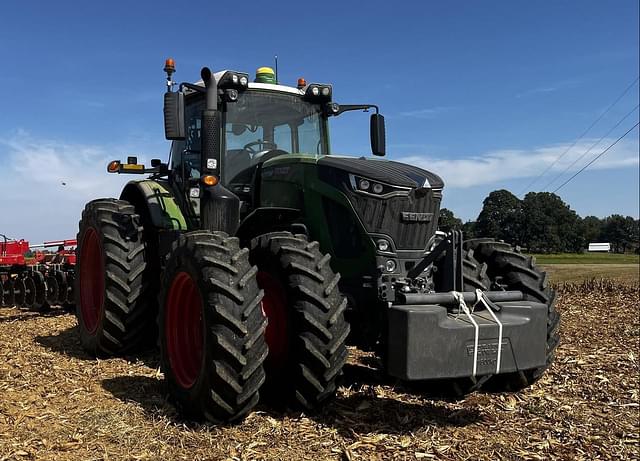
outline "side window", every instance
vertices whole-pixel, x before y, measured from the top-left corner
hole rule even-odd
[[[274,142],[279,150],[283,150],[290,153],[292,152],[292,131],[290,125],[285,124],[274,127]]]
[[[312,115],[305,117],[303,124],[299,126],[298,130],[299,144],[299,149],[300,153],[315,154],[322,154],[323,147],[320,141],[319,133],[321,132],[320,117],[316,114],[312,114]]]
[[[200,152],[201,146],[201,120],[202,104],[194,104],[186,109],[186,139],[185,148],[187,151]]]
[[[185,141],[174,141],[172,144],[171,154],[172,160],[172,169],[177,171],[177,178],[181,178],[183,174],[185,179],[191,178],[192,179],[199,178],[200,174],[199,167],[201,143],[201,112],[203,108],[203,102],[199,102],[188,105],[185,110],[186,137]]]

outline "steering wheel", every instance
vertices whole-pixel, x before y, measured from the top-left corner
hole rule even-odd
[[[277,145],[273,142],[261,140],[257,140],[249,143],[244,146],[243,149],[249,152],[254,155],[262,151],[269,150],[277,149]],[[255,146],[260,146],[258,150],[254,149]]]
[[[289,155],[289,153],[283,150],[279,149],[270,149],[272,150],[261,151],[253,158],[253,162],[262,163],[272,158],[282,155]]]

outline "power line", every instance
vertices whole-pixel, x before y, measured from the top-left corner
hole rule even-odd
[[[559,174],[555,177],[542,188],[542,191],[546,189],[557,180],[561,177],[577,163],[581,160],[595,147],[625,120],[639,108],[640,104],[638,104],[620,120],[616,124],[594,143],[581,155],[576,159]]]
[[[614,146],[622,139],[633,130],[640,124],[638,121],[636,124],[611,144],[603,151],[597,156],[589,162],[582,168],[553,191],[553,194],[563,187],[588,167],[596,161]]]
[[[561,154],[543,171],[528,184],[517,196],[523,195],[527,191],[559,161],[563,157],[601,120],[627,93],[640,79],[639,75],[616,99],[595,121],[591,123],[587,129]]]

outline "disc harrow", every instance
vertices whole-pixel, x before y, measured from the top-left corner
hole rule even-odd
[[[75,253],[76,241],[72,240],[49,241],[38,245],[31,245],[25,240],[12,240],[0,233],[0,307],[15,307],[38,311],[45,311],[54,306],[59,306],[69,310],[74,310],[73,289],[76,257]]]

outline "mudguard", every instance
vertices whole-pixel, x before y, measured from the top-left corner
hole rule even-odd
[[[281,230],[291,230],[291,225],[299,221],[301,215],[300,210],[292,208],[276,207],[270,207],[268,208],[258,208],[251,212],[241,223],[236,234],[240,241],[246,244],[254,237],[263,233]]]
[[[137,212],[145,218],[149,219],[154,227],[158,229],[169,230],[188,230],[187,222],[173,194],[170,190],[167,185],[155,180],[147,179],[149,180],[132,181],[127,184],[123,190],[120,198],[129,202],[135,207]]]

